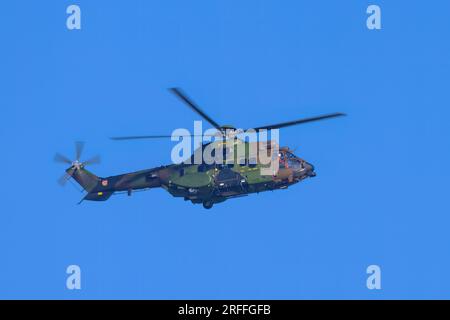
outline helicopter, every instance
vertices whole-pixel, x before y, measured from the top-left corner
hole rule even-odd
[[[84,146],[83,142],[75,142],[75,160],[71,160],[67,157],[58,153],[54,157],[54,161],[70,165],[58,182],[63,185],[72,178],[81,186],[86,193],[79,203],[85,200],[94,201],[106,201],[114,194],[125,193],[131,196],[133,192],[146,190],[154,188],[163,188],[173,196],[182,198],[195,204],[202,204],[205,209],[211,209],[213,205],[234,198],[242,197],[255,193],[284,189],[305,179],[316,176],[315,169],[312,164],[294,154],[293,150],[288,147],[279,147],[276,141],[253,142],[239,139],[239,135],[244,131],[229,125],[221,125],[210,117],[179,88],[169,88],[171,92],[213,127],[217,131],[214,135],[217,139],[212,142],[202,144],[186,161],[128,173],[104,177],[99,177],[87,170],[85,166],[100,163],[100,157],[97,156],[85,161],[80,160]],[[258,133],[321,120],[345,116],[346,114],[339,112],[322,115],[253,128],[248,131]],[[219,161],[205,161],[197,162],[193,161],[196,154],[205,152],[206,148],[223,154]],[[259,151],[264,150],[275,151],[271,162],[276,164],[276,170],[267,172],[268,165],[259,161],[261,154],[252,152],[255,148]],[[109,138],[117,141],[130,140],[168,138],[173,136],[167,135],[148,135],[144,136],[123,136]],[[225,155],[232,154],[231,161]]]

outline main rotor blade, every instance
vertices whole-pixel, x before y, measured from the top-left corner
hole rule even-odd
[[[82,163],[85,165],[99,164],[101,161],[101,157],[98,155],[85,161]]]
[[[193,110],[213,126],[220,131],[223,132],[223,131],[220,125],[211,118],[204,112],[190,99],[178,88],[170,88],[169,90],[177,96],[184,102]]]
[[[66,157],[58,153],[56,153],[54,157],[54,161],[57,162],[69,164],[72,164],[72,161]]]
[[[84,142],[79,141],[75,143],[76,153],[76,160],[79,161],[84,148]]]
[[[169,138],[172,136],[166,135],[148,135],[144,136],[124,136],[114,137],[110,137],[111,140],[127,140],[144,139],[156,139],[165,138]]]
[[[332,113],[330,114],[326,114],[314,117],[300,119],[298,120],[291,121],[275,124],[260,127],[254,128],[252,128],[256,131],[258,131],[266,129],[266,130],[277,129],[300,124],[317,121],[347,115],[344,113]]]
[[[148,135],[144,136],[132,136],[114,137],[110,137],[111,140],[117,140],[115,141],[124,140],[130,140],[149,139],[157,139],[170,138],[173,136],[169,135]],[[176,135],[174,136],[189,137],[200,137],[203,135]],[[216,136],[214,135],[206,135],[206,134],[202,136]]]

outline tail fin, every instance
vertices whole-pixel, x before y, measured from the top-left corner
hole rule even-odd
[[[113,191],[101,191],[105,189],[101,184],[102,179],[84,168],[80,168],[75,170],[72,174],[72,176],[79,185],[83,187],[83,189],[88,192],[86,195],[80,202],[84,200],[97,201],[104,201],[108,199],[113,193]],[[66,171],[69,175],[71,173],[67,171],[72,170],[73,169],[69,169]]]
[[[90,192],[96,188],[99,184],[101,180],[100,178],[95,175],[84,168],[76,169],[74,170],[74,168],[70,168],[65,171],[70,175],[74,178],[74,179],[83,189],[89,193]],[[73,172],[73,173],[70,171],[75,170]]]

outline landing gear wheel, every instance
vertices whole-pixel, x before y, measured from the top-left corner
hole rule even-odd
[[[210,201],[204,201],[203,203],[203,207],[206,209],[211,209],[213,206],[214,202]]]

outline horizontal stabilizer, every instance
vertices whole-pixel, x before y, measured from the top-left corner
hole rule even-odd
[[[83,200],[98,201],[105,201],[110,198],[110,196],[114,193],[111,191],[107,191],[109,192],[91,192],[86,195],[83,199]]]

